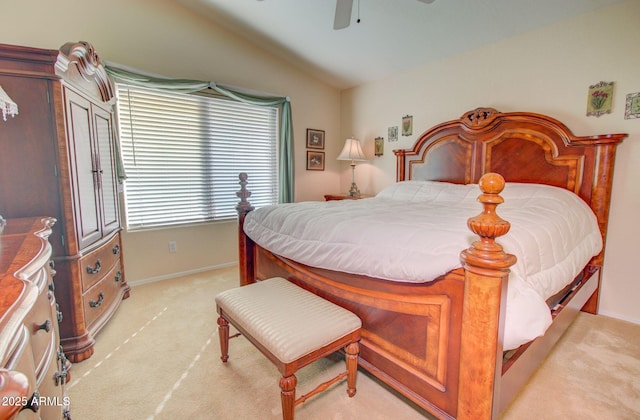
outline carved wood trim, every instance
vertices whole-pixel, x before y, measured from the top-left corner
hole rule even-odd
[[[56,73],[65,79],[73,81],[93,95],[101,99],[102,102],[111,103],[115,101],[115,91],[99,56],[91,43],[83,41],[74,43],[66,43],[61,47],[56,64]]]

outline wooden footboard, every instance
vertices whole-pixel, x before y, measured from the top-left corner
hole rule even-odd
[[[361,366],[424,408],[443,418],[452,417],[457,404],[460,358],[460,337],[462,325],[464,286],[464,273],[461,268],[432,283],[414,284],[394,282],[309,267],[281,257],[255,246],[255,280],[263,280],[275,276],[284,277],[304,288],[357,314],[363,323],[360,353]]]

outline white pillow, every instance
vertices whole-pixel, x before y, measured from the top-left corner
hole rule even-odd
[[[411,180],[396,183],[387,187],[377,194],[377,197],[392,200],[415,202],[438,201],[436,202],[458,203],[471,200],[474,202],[481,192],[476,184],[470,184],[466,185],[435,181],[415,181]]]

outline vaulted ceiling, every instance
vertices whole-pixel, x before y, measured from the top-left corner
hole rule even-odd
[[[337,0],[176,0],[193,10],[332,85],[344,89],[378,79],[390,74],[447,57],[616,3],[621,0],[436,0],[430,4],[416,0],[353,0],[350,25],[343,29],[333,30]]]

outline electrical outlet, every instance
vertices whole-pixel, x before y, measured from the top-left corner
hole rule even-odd
[[[168,245],[169,251],[170,253],[174,253],[177,252],[177,245],[176,241],[169,241]]]

